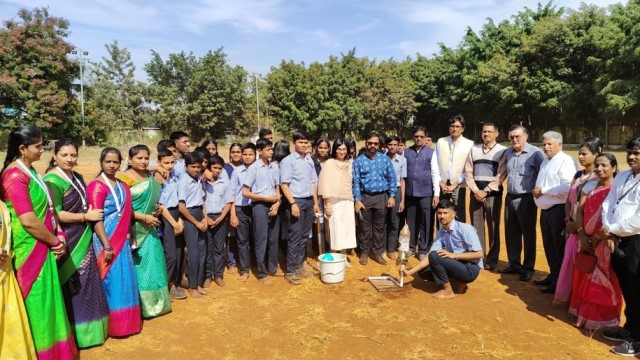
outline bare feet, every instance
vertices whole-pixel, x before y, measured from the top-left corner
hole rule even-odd
[[[240,279],[241,282],[247,282],[249,274],[248,273],[245,273],[241,274],[239,279]]]
[[[208,291],[206,290],[202,287],[198,287],[198,289],[197,290],[199,294],[204,295],[208,295]]]
[[[211,278],[206,278],[203,285],[204,288],[209,288],[211,283]]]
[[[260,281],[266,286],[271,286],[272,284],[272,283],[268,277],[265,277],[258,280]]]
[[[218,277],[213,280],[217,285],[221,287],[225,286],[225,283],[223,279]]]
[[[198,289],[189,289],[189,292],[192,298],[197,299],[199,299],[203,297],[199,292]]]
[[[438,299],[450,299],[455,297],[455,295],[453,291],[443,289],[431,295],[435,298]]]
[[[235,275],[239,274],[238,273],[237,267],[236,266],[232,266],[228,268],[229,273]]]

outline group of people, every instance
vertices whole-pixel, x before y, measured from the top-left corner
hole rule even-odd
[[[603,151],[602,141],[592,137],[580,145],[578,159],[583,170],[562,149],[562,135],[551,130],[542,136],[542,150],[528,143],[527,129],[517,124],[509,129],[510,148],[497,144],[498,128],[490,123],[483,124],[481,145],[464,137],[465,119],[459,114],[450,119],[449,134],[433,143],[425,127],[414,127],[412,147],[401,137],[369,133],[359,153],[355,141],[341,138],[312,140],[304,130],[294,131],[291,144],[285,140],[274,142],[270,130],[262,129],[256,142],[230,144],[228,162],[218,155],[218,144],[212,139],[191,151],[190,135],[180,130],[156,145],[156,158],[145,144],[131,147],[125,159],[117,148],[107,147],[100,153],[101,172],[87,184],[76,170],[79,147],[70,139],[59,139],[44,177],[32,167],[43,153],[41,130],[29,127],[16,127],[9,135],[7,156],[1,174],[1,214],[0,273],[3,300],[8,310],[2,315],[0,358],[74,358],[79,348],[101,345],[108,336],[123,337],[141,332],[142,320],[171,312],[171,301],[206,296],[211,285],[224,286],[225,269],[247,282],[252,267],[259,281],[270,286],[274,276],[282,276],[291,286],[314,274],[305,260],[314,253],[311,244],[318,243],[317,254],[330,251],[356,253],[362,267],[371,259],[383,265],[397,257],[399,230],[406,224],[410,230],[409,253],[420,259],[417,265],[404,271],[404,275],[417,275],[442,287],[433,296],[444,300],[465,292],[483,269],[496,270],[500,249],[500,220],[503,202],[508,266],[497,271],[503,274],[518,274],[521,281],[530,281],[534,272],[538,208],[544,248],[550,271],[546,278],[533,281],[546,293],[554,294],[553,306],[565,307],[577,326],[602,330],[602,337],[623,342],[613,350],[625,355],[640,353],[640,221],[637,216],[640,205],[640,138],[627,143],[627,162],[631,169],[618,174],[616,157]],[[624,299],[626,324],[618,328]],[[469,196],[470,225],[466,223],[467,192]]]

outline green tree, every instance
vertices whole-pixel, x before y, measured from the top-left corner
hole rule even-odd
[[[50,16],[47,8],[36,8],[32,10],[21,9],[18,13],[19,20],[8,20],[4,22],[4,27],[0,28],[0,122],[8,126],[14,126],[19,124],[39,126],[54,136],[70,124],[69,117],[75,117],[76,112],[71,91],[71,83],[78,70],[77,64],[66,56],[74,47],[64,39],[69,35],[69,24],[67,20]]]

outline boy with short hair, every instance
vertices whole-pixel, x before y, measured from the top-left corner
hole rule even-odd
[[[259,280],[265,285],[271,285],[268,275],[275,275],[277,270],[279,225],[278,213],[280,204],[280,175],[278,166],[270,161],[273,154],[272,144],[269,140],[262,138],[257,140],[256,145],[260,158],[249,167],[243,185],[243,196],[251,200],[252,214],[254,226],[255,251]]]

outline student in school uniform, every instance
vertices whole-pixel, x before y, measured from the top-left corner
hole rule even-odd
[[[231,207],[231,203],[230,180],[223,173],[224,160],[220,156],[214,155],[208,159],[209,171],[211,175],[211,180],[205,180],[205,190],[206,194],[205,203],[208,218],[207,243],[207,253],[206,258],[204,287],[208,288],[212,280],[219,286],[225,286],[223,278],[224,270],[224,248],[227,231],[227,223],[226,219]]]
[[[236,229],[228,224],[227,231],[226,250],[227,262],[227,266],[230,273],[237,275],[238,273],[236,261],[237,255],[237,238]],[[230,180],[236,168],[242,165],[242,144],[238,143],[232,143],[229,147],[229,161],[224,166],[225,173]]]
[[[189,292],[193,298],[199,298],[209,293],[203,288],[204,282],[204,272],[206,256],[206,231],[208,227],[206,212],[204,208],[204,190],[201,178],[202,159],[195,153],[186,153],[183,157],[185,163],[186,171],[180,178],[178,184],[177,193],[179,202],[178,207],[181,215],[185,220],[184,236],[187,250],[188,262],[188,266],[187,271]]]
[[[231,178],[230,185],[233,190],[232,205],[230,215],[230,225],[236,229],[237,236],[238,256],[237,263],[241,282],[246,282],[249,275],[250,247],[250,238],[253,232],[252,209],[251,211],[250,199],[243,197],[243,185],[247,175],[247,170],[250,165],[254,163],[256,156],[256,146],[252,143],[245,143],[242,148],[242,158],[243,164],[234,170]]]
[[[182,131],[177,131],[170,134],[170,140],[174,142],[174,146],[176,150],[174,154],[176,157],[174,170],[177,176],[180,178],[185,171],[186,164],[185,163],[184,155],[190,151],[191,144],[190,143],[189,135]]]
[[[278,237],[280,228],[278,215],[280,203],[280,177],[278,165],[272,164],[270,160],[273,154],[272,143],[268,139],[261,138],[256,141],[256,146],[260,158],[249,167],[243,185],[243,196],[251,200],[253,222],[254,226],[255,250],[259,280],[266,286],[273,285],[267,275],[275,275],[277,271],[278,249]]]
[[[280,164],[281,178],[281,190],[291,207],[286,273],[285,277],[291,285],[302,285],[301,277],[308,277],[312,275],[304,267],[306,244],[313,222],[314,213],[320,213],[317,195],[317,186],[318,180],[313,161],[308,153],[310,136],[303,130],[298,130],[293,134],[294,152],[282,160]]]
[[[172,299],[186,299],[187,295],[181,286],[181,281],[184,269],[181,266],[183,261],[184,247],[184,236],[183,238],[184,225],[183,221],[179,214],[177,190],[178,186],[178,179],[173,170],[175,162],[175,157],[172,151],[167,148],[160,148],[158,151],[158,162],[157,166],[158,170],[155,174],[156,180],[162,185],[162,189],[158,203],[163,206],[161,221],[162,241],[164,249],[167,271],[169,293]]]

